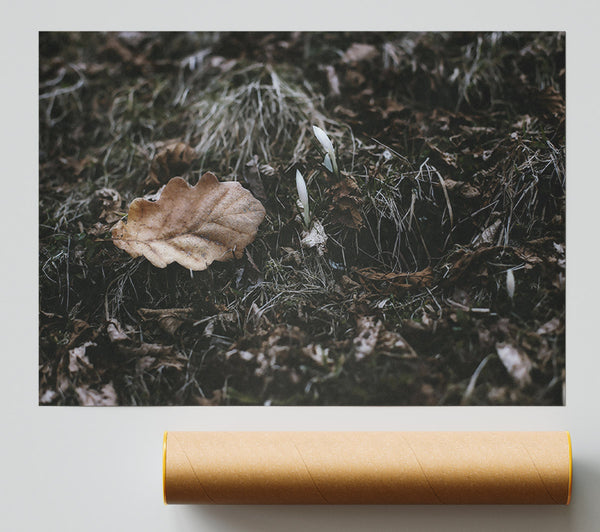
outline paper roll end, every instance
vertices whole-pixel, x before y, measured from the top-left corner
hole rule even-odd
[[[567,498],[566,505],[569,505],[571,501],[572,481],[573,468],[572,453],[572,443],[570,433],[569,431],[566,431],[568,443],[569,453],[569,470],[568,489],[568,493]]]
[[[163,501],[165,505],[167,505],[166,484],[166,463],[167,441],[167,436],[169,432],[165,431],[163,437],[163,445],[162,468],[163,492]]]

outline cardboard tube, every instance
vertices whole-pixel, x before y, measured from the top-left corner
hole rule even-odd
[[[568,432],[167,432],[164,437],[163,464],[164,503],[215,504],[568,504],[570,500],[572,468],[570,436]]]

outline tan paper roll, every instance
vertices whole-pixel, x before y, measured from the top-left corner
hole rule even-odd
[[[164,435],[163,482],[165,503],[220,504],[568,504],[570,500],[572,469],[570,436],[568,432],[169,432]]]

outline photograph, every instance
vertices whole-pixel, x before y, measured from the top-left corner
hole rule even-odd
[[[563,406],[566,401],[566,46],[564,31],[342,32],[51,32],[38,32],[39,46],[39,322],[38,401],[48,406]]]

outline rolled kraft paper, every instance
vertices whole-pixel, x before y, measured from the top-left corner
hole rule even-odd
[[[169,432],[164,435],[163,482],[165,503],[214,504],[569,504],[571,488],[571,450],[569,432]]]

